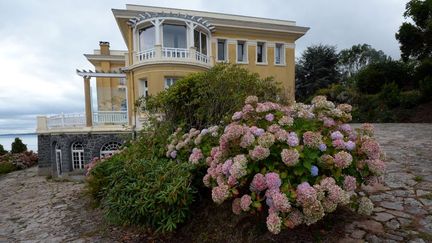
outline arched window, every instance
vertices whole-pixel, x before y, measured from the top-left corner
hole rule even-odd
[[[80,169],[84,169],[84,148],[82,143],[80,142],[76,142],[71,145],[72,159],[72,166],[73,170]]]
[[[60,145],[57,142],[55,145],[55,160],[56,164],[57,174],[60,175],[62,174],[62,153]]]
[[[100,153],[100,157],[102,158],[113,155],[114,154],[118,152],[121,146],[121,144],[117,142],[111,142],[104,144],[101,148]]]

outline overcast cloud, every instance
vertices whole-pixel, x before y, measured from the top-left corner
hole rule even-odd
[[[311,27],[310,31],[297,42],[296,51],[297,56],[309,45],[323,43],[337,46],[338,50],[350,47],[355,44],[366,43],[399,60],[400,50],[394,36],[400,25],[404,20],[402,16],[407,0],[314,0],[271,0],[263,1],[203,0],[179,1],[157,0],[130,1],[106,0],[92,1],[76,0],[72,1],[62,0],[19,0],[9,1],[1,0],[0,6],[0,133],[33,132],[36,126],[36,115],[78,112],[84,111],[83,80],[75,74],[75,69],[92,69],[91,64],[86,61],[82,54],[91,52],[97,48],[99,40],[110,41],[112,49],[122,49],[126,48],[110,8],[125,8],[126,3],[190,9],[271,18],[291,20],[297,21],[297,25]]]

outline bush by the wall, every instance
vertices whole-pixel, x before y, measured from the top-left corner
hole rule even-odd
[[[13,163],[9,162],[0,162],[0,175],[9,173],[18,169]]]
[[[17,139],[16,137],[13,143],[12,141],[11,148],[11,153],[21,153],[27,151],[27,146],[24,144],[23,143],[21,139],[17,137]]]
[[[422,97],[422,99],[426,101],[431,100],[432,100],[432,76],[427,76],[422,80],[420,81],[419,86]]]
[[[0,144],[0,156],[4,155],[8,152],[4,149],[3,145]]]
[[[253,94],[264,100],[275,101],[281,101],[285,100],[285,96],[280,86],[270,78],[261,79],[258,74],[249,72],[248,70],[239,66],[230,64],[217,64],[209,70],[205,72],[192,74],[178,81],[167,90],[158,94],[157,96],[148,98],[145,104],[145,108],[153,112],[163,112],[167,121],[171,123],[173,127],[184,126],[188,128],[194,127],[200,129],[212,125],[217,124],[227,116],[241,107],[244,99],[249,95]]]

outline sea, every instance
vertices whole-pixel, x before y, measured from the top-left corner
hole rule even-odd
[[[32,150],[37,153],[38,148],[37,135],[35,134],[11,134],[1,135],[0,133],[0,144],[3,145],[4,149],[8,151],[10,151],[12,142],[14,141],[16,137],[20,138],[23,142],[23,143],[27,145],[28,150]]]

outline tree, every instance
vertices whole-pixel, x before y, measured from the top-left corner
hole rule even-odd
[[[432,58],[432,0],[411,0],[406,5],[406,10],[404,14],[404,18],[411,18],[414,23],[404,22],[400,27],[398,33],[396,33],[396,39],[400,42],[400,47],[402,60],[407,61],[411,59],[417,60],[421,60],[425,58]]]
[[[318,90],[326,87],[333,83],[336,83],[340,81],[340,74],[337,67],[338,59],[338,55],[336,51],[336,47],[332,46],[319,44],[308,47],[302,54],[296,66],[296,95],[297,99],[302,101],[305,100],[312,95]]]
[[[0,144],[0,156],[1,156],[7,153],[8,152],[4,149],[3,145]]]
[[[225,118],[243,107],[245,98],[250,95],[258,96],[261,101],[276,101],[285,100],[283,92],[278,83],[274,82],[272,78],[267,78],[261,79],[258,74],[249,72],[248,70],[239,66],[230,64],[219,64],[204,72],[191,74],[179,80],[167,90],[162,92],[155,96],[147,98],[145,108],[152,112],[161,112],[165,114],[165,119],[175,127],[183,125],[187,128],[193,127],[199,129],[212,125],[217,125]]]
[[[11,153],[21,153],[27,151],[27,146],[24,144],[23,143],[21,139],[17,137],[16,137],[14,141],[13,143],[12,141],[11,148]]]
[[[392,60],[383,51],[374,49],[370,45],[366,44],[359,44],[357,45],[353,45],[351,48],[340,51],[339,56],[339,67],[343,75],[347,77],[351,77],[364,67],[370,64],[375,63],[383,62]]]
[[[394,83],[399,89],[404,87],[408,87],[412,86],[412,67],[409,65],[399,61],[390,61],[386,62],[378,63],[371,64],[360,70],[354,77],[358,90],[363,93],[370,94],[375,94],[380,92],[383,86],[387,84]]]

